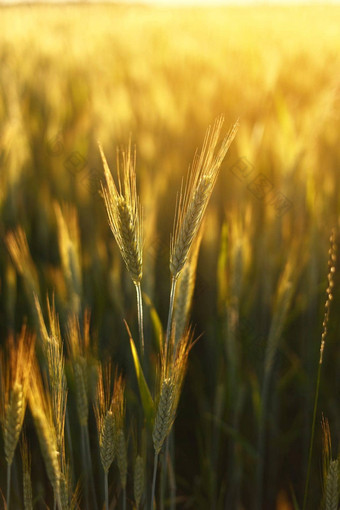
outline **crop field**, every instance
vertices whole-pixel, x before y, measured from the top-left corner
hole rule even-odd
[[[165,8],[106,4],[30,5],[0,7],[0,507],[9,510],[109,510],[116,509],[174,510],[338,510],[340,490],[340,281],[337,258],[340,229],[340,5]]]

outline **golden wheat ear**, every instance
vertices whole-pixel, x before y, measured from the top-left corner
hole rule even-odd
[[[38,318],[35,313],[34,295],[40,296],[39,279],[38,272],[33,261],[30,251],[26,234],[22,227],[19,226],[18,228],[7,233],[5,238],[5,242],[10,255],[17,272],[23,279],[25,290],[28,300],[31,305],[36,323],[38,325]]]
[[[144,354],[143,309],[142,301],[141,282],[143,271],[143,263],[142,246],[143,242],[142,227],[142,212],[137,194],[135,169],[136,165],[136,152],[131,152],[131,143],[129,143],[127,150],[122,150],[117,153],[117,161],[118,189],[114,181],[101,145],[99,144],[100,151],[104,169],[105,181],[102,185],[102,191],[107,212],[110,227],[115,238],[128,271],[134,284],[136,289],[139,333],[140,341],[140,352]]]
[[[48,477],[53,488],[55,501],[61,510],[60,493],[60,483],[61,475],[59,454],[57,442],[57,438],[55,426],[53,418],[53,412],[50,392],[46,390],[42,381],[41,374],[38,365],[35,363],[32,370],[32,377],[28,395],[30,408],[33,417],[34,423],[38,438]]]
[[[193,344],[192,341],[192,333],[189,328],[182,337],[175,348],[175,338],[173,337],[168,349],[164,350],[161,361],[161,376],[157,410],[153,430],[153,441],[155,453],[159,454],[164,442],[171,430],[176,414],[177,408],[186,371],[189,353]]]
[[[102,185],[102,190],[108,217],[110,227],[115,238],[126,266],[132,279],[135,284],[141,281],[142,277],[142,217],[136,187],[136,175],[135,171],[136,161],[135,151],[132,155],[130,143],[127,150],[122,150],[118,153],[117,160],[118,188],[116,185],[113,178],[101,145],[99,144],[100,151],[104,169],[105,181]]]
[[[100,456],[105,475],[109,472],[110,467],[114,459],[116,448],[116,430],[115,419],[113,411],[114,401],[114,396],[111,387],[111,363],[103,367],[99,364],[98,373],[98,377],[95,403],[94,408],[98,431]]]
[[[173,278],[177,278],[186,263],[192,245],[201,225],[205,211],[217,179],[222,162],[236,134],[238,127],[237,121],[222,141],[218,149],[217,146],[224,120],[221,115],[215,122],[212,128],[208,128],[200,154],[196,155],[187,177],[185,185],[180,192],[177,202],[173,231],[171,238],[170,261],[170,270]]]
[[[218,149],[217,146],[224,120],[222,115],[216,119],[212,128],[208,127],[201,151],[195,155],[193,163],[188,173],[185,184],[181,189],[177,199],[173,230],[170,243],[170,270],[172,282],[171,286],[166,338],[166,345],[168,345],[172,332],[173,313],[177,280],[186,263],[195,240],[201,227],[205,211],[217,179],[221,164],[236,134],[238,127],[237,121],[222,141]]]
[[[152,435],[154,450],[154,461],[153,476],[151,494],[151,508],[154,507],[156,481],[158,458],[164,443],[171,431],[175,418],[187,367],[188,357],[190,351],[193,345],[192,338],[192,333],[189,328],[183,336],[175,348],[175,339],[173,335],[169,344],[165,344],[161,359],[160,375],[158,401]]]
[[[3,430],[5,455],[8,466],[11,466],[16,448],[22,428],[26,409],[27,395],[29,384],[30,370],[33,358],[34,351],[35,339],[24,327],[21,332],[16,342],[12,336],[7,340],[6,351],[0,351],[1,385],[1,419]]]
[[[127,447],[124,429],[126,409],[125,400],[125,383],[122,376],[116,376],[114,386],[113,402],[112,409],[114,416],[116,427],[116,459],[120,476],[120,481],[125,495],[127,479],[128,460],[127,457]]]

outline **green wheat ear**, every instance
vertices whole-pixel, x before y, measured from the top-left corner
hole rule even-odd
[[[145,477],[144,460],[139,454],[136,458],[135,464],[134,477],[134,496],[137,509],[138,510],[144,491]]]

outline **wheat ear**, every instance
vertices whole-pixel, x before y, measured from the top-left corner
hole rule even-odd
[[[171,336],[173,313],[177,279],[187,261],[191,248],[201,226],[205,211],[216,182],[222,162],[236,134],[238,127],[238,122],[234,125],[222,141],[220,147],[216,149],[224,120],[222,115],[215,122],[212,128],[208,127],[201,152],[196,154],[192,165],[189,169],[185,184],[181,189],[177,200],[173,231],[170,244],[170,270],[172,282],[171,287],[166,339],[167,346]]]
[[[49,392],[44,388],[38,366],[35,364],[33,368],[33,374],[28,394],[29,398],[30,409],[33,417],[42,455],[44,460],[46,471],[54,492],[55,501],[59,508],[62,510],[60,495],[60,480],[61,474],[59,458],[60,453],[58,449],[56,433],[53,417],[52,405]]]
[[[102,190],[107,211],[110,226],[118,245],[125,263],[133,281],[140,282],[142,277],[142,248],[141,211],[136,189],[136,182],[135,165],[136,161],[135,154],[131,155],[131,147],[129,146],[127,151],[122,150],[117,156],[118,188],[116,186],[101,145],[99,145],[101,155],[103,163],[105,176],[105,184],[102,184]],[[122,162],[123,182],[121,182],[120,167],[120,158]]]
[[[151,499],[151,508],[153,508],[155,491],[158,457],[163,445],[171,430],[175,417],[187,366],[188,355],[192,346],[192,336],[189,329],[175,348],[174,343],[174,338],[172,337],[169,350],[166,348],[163,353],[161,360],[161,376],[159,397],[152,435],[155,454]]]
[[[329,465],[326,481],[325,486],[326,484],[325,491],[325,510],[338,510],[339,498],[339,465],[338,460],[332,460]]]
[[[323,474],[323,498],[321,508],[324,510],[338,510],[339,499],[340,495],[339,476],[340,475],[339,468],[339,459],[335,460],[332,460],[332,448],[330,428],[328,420],[322,416],[322,433],[323,453],[322,457],[323,463],[322,476]]]
[[[57,500],[59,497],[60,469],[58,461],[58,454],[57,445],[54,428],[48,418],[41,409],[39,409],[32,412],[41,450],[44,460],[47,473],[55,494]]]
[[[104,473],[105,507],[108,510],[109,506],[108,491],[108,473],[115,456],[117,443],[115,418],[114,413],[114,394],[111,389],[111,362],[103,367],[100,364],[98,371],[98,376],[96,396],[96,401],[94,407],[99,438],[99,446],[101,462],[103,467]],[[115,387],[118,378],[116,376]]]
[[[184,266],[194,239],[197,234],[203,219],[204,213],[213,190],[220,168],[222,162],[237,131],[238,126],[237,122],[223,140],[218,150],[217,145],[223,123],[223,118],[221,115],[215,122],[212,128],[208,128],[200,155],[195,156],[193,163],[188,174],[185,186],[181,190],[177,202],[173,233],[171,238],[170,271],[173,278],[177,278]]]
[[[163,380],[154,426],[152,435],[154,448],[156,453],[159,454],[165,439],[170,431],[174,418],[174,412],[173,408],[174,398],[174,383],[169,377]]]
[[[49,384],[51,395],[53,417],[56,433],[59,452],[63,450],[64,444],[65,418],[66,414],[67,392],[67,384],[65,375],[63,341],[61,337],[59,319],[55,309],[54,298],[51,303],[47,298],[47,305],[49,321],[49,334],[47,331],[39,301],[37,296],[34,296],[37,314],[39,319],[40,333],[42,340],[44,354],[47,362],[49,379]]]
[[[135,464],[134,477],[134,497],[136,505],[137,510],[139,509],[139,506],[143,495],[145,479],[144,464],[143,458],[139,455],[136,458]]]
[[[116,376],[115,379],[113,395],[113,402],[111,406],[114,415],[115,425],[115,443],[116,447],[115,451],[116,461],[118,466],[121,484],[123,491],[123,509],[125,510],[126,506],[126,489],[128,465],[127,452],[127,446],[124,431],[125,415],[126,411],[125,402],[125,385],[122,376]]]
[[[136,289],[140,345],[141,352],[144,353],[143,311],[142,302],[141,283],[143,268],[142,246],[143,242],[142,233],[142,214],[136,187],[136,175],[135,171],[136,163],[136,152],[132,153],[130,143],[127,150],[122,150],[117,153],[117,157],[118,189],[113,178],[101,145],[99,144],[100,151],[104,169],[105,183],[102,183],[102,191],[107,212],[110,227],[117,243],[126,266]]]
[[[11,336],[7,341],[5,352],[0,349],[0,375],[1,389],[0,416],[3,432],[5,456],[7,463],[7,509],[10,509],[11,468],[12,462],[23,424],[25,413],[30,371],[34,349],[34,338],[23,328],[17,342]]]

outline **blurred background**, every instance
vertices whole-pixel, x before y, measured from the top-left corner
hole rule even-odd
[[[201,146],[207,126],[223,113],[225,133],[238,118],[241,126],[224,162],[208,211],[199,259],[191,320],[200,339],[191,352],[188,373],[176,420],[176,468],[179,508],[251,508],[258,489],[259,462],[263,462],[263,508],[293,509],[294,494],[301,503],[304,488],[316,376],[327,286],[329,236],[332,227],[339,227],[340,190],[340,6],[335,4],[195,6],[133,5],[122,4],[1,5],[0,16],[0,343],[25,322],[35,329],[32,287],[44,303],[46,294],[54,293],[61,324],[71,309],[80,313],[90,307],[93,350],[101,360],[109,355],[129,379],[134,377],[123,317],[138,337],[134,290],[108,226],[104,204],[99,191],[103,173],[96,141],[101,141],[112,171],[116,169],[116,149],[131,140],[137,151],[137,180],[144,215],[144,274],[142,285],[165,326],[170,289],[169,246],[177,193],[197,148]],[[318,508],[322,497],[321,464],[321,410],[329,420],[335,457],[339,450],[340,418],[339,279],[336,275],[322,375],[313,461],[310,508]],[[7,249],[6,235],[21,226],[27,237],[27,250],[22,269]],[[66,272],[61,239],[68,239],[74,267],[71,275]],[[145,304],[146,336],[155,343],[149,309]],[[5,463],[0,455],[0,481],[5,480]]]

